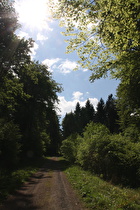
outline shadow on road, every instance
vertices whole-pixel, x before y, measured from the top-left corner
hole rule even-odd
[[[58,171],[64,171],[65,169],[69,167],[69,163],[67,161],[60,159],[56,157],[53,157],[46,159],[43,166],[38,172],[32,175],[28,181],[29,182],[24,183],[21,188],[15,191],[15,193],[8,198],[4,205],[0,207],[0,210],[26,210],[30,209],[34,210],[38,209],[42,209],[40,205],[43,205],[43,202],[46,202],[43,197],[44,195],[47,196],[47,190],[48,192],[48,196],[49,196],[51,185],[52,180],[53,172]]]
[[[53,158],[46,159],[44,166],[41,170],[44,171],[63,171],[67,169],[70,165],[70,163],[65,160],[61,159],[60,159],[57,157],[51,157]]]

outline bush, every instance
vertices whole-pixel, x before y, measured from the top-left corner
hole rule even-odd
[[[77,161],[83,168],[88,169],[97,174],[102,175],[104,179],[109,180],[116,184],[121,183],[133,186],[137,188],[140,183],[140,142],[135,143],[134,139],[129,138],[120,134],[113,135],[109,133],[109,131],[104,125],[91,123],[87,125],[87,126],[83,134],[83,137],[80,144],[78,148],[77,157]]]
[[[125,128],[124,132],[123,130],[123,134],[126,138],[127,136],[127,140],[129,138],[131,141],[136,142],[140,142],[140,130],[138,129],[139,128],[134,125],[130,125],[129,127]]]
[[[96,173],[103,173],[102,162],[104,161],[102,157],[106,155],[105,147],[109,142],[109,136],[110,132],[109,131],[104,125],[100,124],[95,124],[92,122],[87,125],[83,134],[83,140],[79,147],[79,149],[77,155],[77,162],[86,169],[89,169],[95,172]]]
[[[134,143],[132,139],[132,142],[131,139],[125,137],[120,134],[116,135],[114,135],[110,136],[110,143],[107,147],[108,153],[107,157],[109,161],[108,169],[108,173],[109,177],[111,177],[113,182],[122,182],[126,184],[130,184],[134,186],[138,186],[139,183],[140,185],[140,176],[139,172],[140,168],[140,143]]]
[[[78,146],[80,142],[80,136],[77,134],[73,134],[70,136],[62,142],[62,146],[61,146],[60,150],[63,156],[69,161],[74,163],[76,159],[77,154]]]

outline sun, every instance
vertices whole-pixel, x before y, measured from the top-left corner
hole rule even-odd
[[[50,15],[49,8],[47,2],[47,0],[16,0],[15,3],[15,8],[18,15],[19,24],[20,23],[22,24],[20,25],[25,25],[31,28],[43,29],[43,28],[47,27],[47,22],[50,21]]]

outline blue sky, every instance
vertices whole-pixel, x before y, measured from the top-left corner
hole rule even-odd
[[[109,94],[113,93],[114,97],[116,93],[116,88],[119,83],[119,81],[107,79],[103,79],[97,80],[93,83],[89,83],[89,78],[92,72],[86,69],[81,69],[76,71],[72,71],[76,66],[78,59],[76,52],[69,54],[65,54],[67,45],[65,41],[66,37],[64,37],[61,33],[65,29],[59,27],[58,21],[52,20],[48,14],[47,0],[16,0],[16,9],[19,14],[19,21],[22,27],[16,32],[19,37],[23,37],[27,39],[31,37],[35,41],[34,46],[32,50],[31,56],[33,60],[37,60],[41,63],[47,65],[52,73],[52,77],[58,83],[62,84],[63,89],[62,93],[58,94],[60,102],[58,106],[62,112],[57,112],[63,117],[67,111],[68,112],[73,111],[77,102],[84,106],[87,99],[91,99],[90,100],[96,109],[97,104],[101,97],[106,101]]]

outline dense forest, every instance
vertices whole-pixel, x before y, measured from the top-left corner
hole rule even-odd
[[[65,35],[73,38],[68,40],[69,44],[68,51],[77,50],[80,59],[78,64],[83,67],[88,68],[92,73],[90,78],[91,82],[102,77],[107,77],[109,74],[113,78],[119,79],[120,83],[117,89],[117,96],[115,99],[111,93],[106,102],[101,98],[96,108],[95,108],[88,99],[84,107],[80,107],[80,103],[77,103],[74,112],[67,113],[62,122],[62,132],[60,128],[59,119],[56,110],[56,103],[59,103],[57,93],[62,91],[60,84],[53,80],[51,74],[46,66],[31,60],[30,52],[34,42],[32,39],[25,40],[16,36],[15,31],[19,26],[14,8],[8,0],[5,0],[0,3],[0,168],[13,168],[26,159],[37,158],[47,155],[61,154],[72,163],[76,163],[83,167],[101,176],[106,180],[110,180],[114,183],[121,183],[135,187],[138,187],[140,183],[140,61],[139,57],[140,53],[140,19],[139,14],[140,4],[138,0],[125,2],[120,0],[103,0],[87,1],[81,0],[71,1],[67,0],[59,2],[54,14],[54,18],[61,18],[61,24],[66,27]],[[96,59],[96,66],[92,61]]]
[[[67,113],[64,118],[62,122],[63,134],[63,139],[67,138],[69,136],[74,133],[78,133],[78,134],[82,135],[83,132],[86,125],[91,122],[104,124],[110,131],[112,133],[119,133],[119,124],[118,120],[119,118],[117,113],[116,100],[114,99],[112,94],[108,96],[108,99],[105,104],[104,102],[105,101],[101,98],[97,105],[96,110],[92,104],[89,99],[87,101],[85,105],[85,107],[80,107],[80,103],[78,101],[77,103],[74,112]]]
[[[55,105],[58,101],[57,93],[61,91],[61,86],[52,79],[52,76],[45,65],[42,65],[35,61],[31,61],[30,50],[33,45],[33,40],[31,39],[27,40],[21,39],[15,35],[15,31],[19,26],[17,20],[16,14],[9,1],[2,1],[0,4],[0,164],[4,167],[14,167],[20,161],[24,159],[41,157],[42,155],[51,154],[57,154],[61,138],[61,136],[58,117],[55,110]]]
[[[140,162],[140,139],[139,130],[133,125],[130,126],[124,129],[121,128],[119,118],[119,112],[117,108],[117,100],[113,98],[112,94],[110,94],[105,104],[102,97],[98,103],[96,111],[90,101],[91,100],[87,100],[85,107],[80,107],[79,101],[76,105],[74,112],[67,113],[64,118],[62,123],[63,137],[64,140],[62,141],[61,152],[66,159],[72,163],[76,163],[80,165],[85,169],[87,169],[101,176],[102,175],[104,179],[112,182],[118,184],[130,185],[134,187],[139,186],[140,182],[139,170]]]

